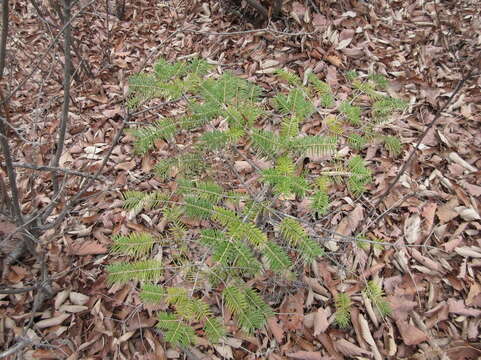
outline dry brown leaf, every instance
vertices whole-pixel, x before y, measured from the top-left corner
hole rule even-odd
[[[276,317],[271,317],[267,319],[267,324],[274,337],[279,344],[283,342],[284,336],[284,331],[279,324]]]
[[[72,255],[82,256],[89,255],[93,255],[104,254],[108,252],[108,249],[104,245],[100,244],[96,241],[90,240],[78,242],[71,244],[69,253]]]
[[[359,314],[358,319],[361,331],[361,334],[363,338],[369,345],[373,354],[375,360],[382,360],[382,357],[375,342],[370,330],[369,325],[367,321],[363,316],[362,314]]]
[[[481,302],[481,286],[480,284],[475,282],[471,285],[470,290],[466,299],[466,304],[470,306],[478,306]]]
[[[248,173],[252,172],[253,168],[248,161],[235,161],[234,166],[235,169],[240,173]]]
[[[90,297],[86,295],[77,292],[73,292],[73,291],[69,293],[69,298],[72,303],[76,305],[85,305],[89,301]]]
[[[296,294],[287,296],[285,297],[283,302],[280,307],[280,312],[283,313],[279,316],[283,323],[285,327],[289,330],[297,330],[301,329],[303,325],[304,315],[303,307],[304,303],[304,296],[303,291],[298,291]]]
[[[232,349],[230,346],[222,345],[214,345],[215,350],[221,355],[223,359],[231,359],[235,358],[233,356]]]
[[[446,204],[438,208],[436,215],[437,215],[439,219],[442,224],[446,223],[458,216],[458,212],[454,210],[456,209],[455,208],[459,203],[456,197],[454,197],[446,203]]]
[[[476,317],[481,316],[481,310],[466,307],[463,300],[457,300],[450,298],[447,302],[449,307],[449,311],[450,313],[454,313],[460,315],[468,316],[472,316]]]
[[[38,321],[38,322],[34,325],[40,329],[56,326],[61,324],[72,315],[70,314],[63,313],[48,319]]]
[[[420,227],[421,223],[421,219],[419,215],[418,214],[414,214],[406,220],[404,227],[404,234],[406,241],[410,244],[415,244],[420,240],[421,232]]]
[[[427,340],[427,335],[416,327],[410,324],[404,320],[397,320],[396,324],[401,335],[404,343],[407,345],[417,345]]]
[[[329,322],[328,319],[331,313],[329,308],[327,309],[319,308],[315,314],[314,315],[314,331],[313,335],[316,336],[326,331],[329,326]]]
[[[332,55],[330,55],[326,57],[326,60],[333,65],[337,67],[341,67],[342,65],[342,61],[338,56]],[[329,82],[328,80],[327,82],[332,86]],[[337,84],[337,81],[334,83]]]
[[[344,339],[339,339],[334,342],[334,344],[335,348],[341,353],[346,356],[351,357],[366,355],[372,355],[372,353]]]

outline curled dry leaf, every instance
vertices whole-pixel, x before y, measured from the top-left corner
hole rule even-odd
[[[88,308],[87,306],[77,305],[62,305],[59,309],[59,311],[69,313],[78,313],[87,310]]]
[[[68,290],[63,290],[56,294],[54,304],[55,309],[57,309],[68,299],[70,291]]]
[[[84,305],[89,301],[90,297],[86,295],[76,292],[70,292],[69,297],[70,300],[73,304],[78,305]]]
[[[464,257],[466,257],[481,258],[481,249],[478,247],[471,246],[473,247],[464,246],[466,247],[458,247],[454,249],[456,253]]]
[[[70,314],[63,313],[48,319],[42,320],[36,323],[36,327],[41,329],[43,328],[47,328],[55,326],[62,324],[65,320],[71,316]]]
[[[380,353],[369,328],[369,326],[368,321],[364,318],[362,314],[359,314],[358,319],[361,331],[361,334],[363,338],[369,345],[370,346],[375,360],[382,360],[382,357]]]
[[[108,252],[108,249],[103,245],[93,240],[86,240],[88,241],[74,242],[70,247],[70,254],[79,256],[94,255],[104,254]]]
[[[417,345],[427,340],[427,334],[422,331],[413,325],[409,324],[406,320],[400,320],[395,322],[401,335],[404,343],[407,345]]]
[[[293,295],[286,296],[280,308],[281,313],[280,318],[288,330],[298,330],[302,328],[304,319],[304,313],[303,308],[304,300],[304,296],[302,291],[300,291]]]
[[[335,345],[336,350],[343,354],[344,356],[351,357],[366,355],[370,356],[372,353],[344,339],[339,339],[334,342],[334,347]]]
[[[235,358],[233,356],[232,349],[230,346],[224,345],[214,345],[215,350],[222,356],[222,359],[231,359]]]
[[[415,244],[420,239],[421,233],[420,227],[421,223],[421,219],[419,215],[415,214],[413,215],[407,219],[404,228],[404,232],[406,241],[410,244]]]
[[[460,315],[477,317],[481,316],[481,310],[466,307],[463,300],[448,299],[447,303],[448,303],[450,313],[454,313]]]
[[[269,328],[277,342],[278,343],[282,343],[284,338],[284,331],[281,326],[280,327],[276,317],[269,317],[271,318],[267,319],[267,324]]]

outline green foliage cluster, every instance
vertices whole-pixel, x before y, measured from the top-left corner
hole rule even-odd
[[[196,133],[196,140],[190,148],[157,162],[154,172],[161,181],[175,178],[176,188],[172,193],[129,191],[124,194],[126,208],[134,214],[154,208],[160,210],[167,223],[163,237],[157,238],[145,233],[133,233],[127,236],[115,236],[111,253],[126,257],[125,261],[112,264],[108,269],[110,283],[121,283],[133,280],[142,282],[141,300],[148,303],[165,303],[169,311],[158,314],[158,327],[165,332],[167,341],[184,346],[195,341],[196,329],[201,329],[211,341],[218,341],[225,333],[225,329],[210,307],[196,296],[194,289],[189,293],[182,287],[164,287],[157,284],[164,280],[164,272],[168,267],[158,260],[150,260],[149,256],[155,246],[182,241],[187,235],[193,219],[204,225],[202,229],[191,231],[191,238],[208,249],[212,266],[204,265],[194,270],[188,259],[179,259],[179,263],[186,266],[186,277],[191,272],[204,276],[210,285],[220,289],[225,307],[233,314],[240,328],[250,333],[263,326],[274,312],[256,290],[248,285],[249,281],[267,271],[282,275],[290,274],[298,258],[308,264],[324,254],[324,250],[300,221],[293,216],[281,216],[273,210],[274,203],[298,199],[309,199],[313,216],[326,214],[329,210],[329,192],[332,185],[343,183],[354,196],[361,195],[372,181],[370,169],[360,152],[367,143],[381,139],[392,154],[400,153],[401,145],[395,137],[378,134],[376,129],[388,120],[392,113],[403,109],[405,104],[378,91],[385,85],[385,78],[373,76],[362,82],[354,73],[348,74],[354,90],[352,98],[339,102],[328,84],[309,73],[305,84],[296,74],[280,69],[277,75],[286,82],[286,91],[275,95],[267,106],[261,87],[229,73],[215,76],[204,60],[170,63],[162,59],[155,64],[153,73],[137,74],[130,79],[129,107],[134,108],[153,98],[175,101],[182,98],[186,104],[184,115],[160,119],[151,125],[132,130],[136,154],[142,155],[154,148],[159,139],[172,144],[179,133],[187,131]],[[269,159],[274,166],[259,171],[259,181],[267,190],[268,198],[252,197],[226,189],[218,183],[207,159],[213,154],[229,161],[227,154],[241,145],[254,156]],[[319,113],[315,103],[339,115],[325,118],[327,133],[315,135],[300,134],[301,125]],[[336,322],[341,328],[349,325],[350,298],[340,293],[336,300]],[[315,176],[299,169],[298,165],[304,158],[321,158],[326,160],[326,170]],[[382,294],[374,287],[366,292],[383,314],[387,313]],[[277,130],[267,130],[258,123],[281,117]],[[342,144],[350,145],[352,155],[348,159],[335,155]],[[361,106],[356,99],[367,96],[372,106]],[[222,124],[218,129],[204,130],[219,118]],[[261,222],[266,214],[270,214],[272,229]]]

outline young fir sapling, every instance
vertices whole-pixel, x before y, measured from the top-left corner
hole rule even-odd
[[[111,264],[108,268],[110,283],[123,283],[133,280],[141,283],[140,299],[146,303],[165,303],[167,311],[158,314],[158,327],[165,332],[167,341],[183,345],[193,343],[200,330],[214,343],[227,333],[218,315],[222,309],[214,308],[199,298],[200,288],[194,288],[204,281],[221,292],[223,303],[244,331],[251,333],[265,325],[267,318],[275,314],[259,292],[248,283],[266,271],[286,277],[293,270],[297,258],[308,264],[324,254],[324,249],[294,213],[286,215],[275,208],[295,199],[309,199],[312,218],[329,212],[329,190],[332,184],[344,184],[354,197],[365,192],[372,181],[370,167],[361,155],[361,151],[370,141],[383,141],[391,154],[396,155],[402,147],[396,138],[378,133],[377,129],[389,120],[389,115],[404,108],[405,104],[378,91],[385,83],[384,77],[371,77],[362,82],[354,73],[348,74],[353,88],[353,97],[339,102],[330,86],[312,74],[308,74],[306,85],[296,74],[280,69],[276,75],[287,84],[287,90],[274,95],[268,107],[260,87],[228,72],[217,76],[210,73],[211,67],[202,59],[171,63],[161,59],[155,64],[153,73],[143,73],[132,76],[129,83],[130,97],[127,106],[135,108],[152,99],[159,98],[185,107],[184,115],[161,118],[151,125],[132,130],[136,155],[142,155],[153,149],[160,140],[172,145],[180,133],[195,133],[193,145],[158,161],[153,171],[160,181],[176,180],[174,190],[149,192],[129,191],[124,193],[124,204],[132,216],[153,209],[161,211],[165,222],[163,235],[159,237],[144,233],[113,236],[112,254],[125,257],[125,261]],[[266,190],[253,196],[223,186],[216,176],[220,164],[231,162],[239,148],[251,158],[265,158],[273,165],[259,172],[258,184]],[[164,247],[184,241],[183,251],[175,261],[180,265],[176,267],[148,257],[156,247]],[[314,135],[301,134],[300,126],[319,114],[316,103],[331,113],[325,120],[327,133]],[[342,328],[349,324],[350,298],[340,293],[336,299],[336,323]],[[326,158],[324,168],[316,175],[297,169],[299,158]],[[196,246],[207,247],[210,258],[208,264],[191,258],[186,238],[195,240]],[[186,281],[178,287],[160,285],[171,271],[185,275]],[[373,288],[367,293],[382,313],[387,313],[382,295]],[[260,124],[275,116],[282,118],[275,131]],[[347,159],[336,155],[341,143],[350,146],[351,156]],[[361,107],[355,100],[361,95],[371,100],[371,108]],[[219,118],[223,126],[212,129]],[[195,282],[188,282],[191,273],[195,273]],[[203,227],[192,226],[194,220]]]

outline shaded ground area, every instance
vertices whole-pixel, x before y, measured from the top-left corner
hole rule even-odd
[[[368,232],[389,245],[366,252],[350,243],[331,243],[330,255],[300,275],[301,283],[296,289],[277,283],[265,287],[281,294],[274,309],[280,313],[265,330],[248,337],[232,325],[227,343],[213,347],[201,339],[196,349],[179,350],[165,343],[155,326],[154,309],[144,308],[133,285],[109,286],[103,269],[112,259],[107,255],[112,233],[149,229],[159,222],[160,213],[154,212],[131,218],[123,208],[121,191],[157,189],[166,186],[150,174],[156,158],[169,156],[169,148],[161,146],[143,157],[133,156],[132,137],[125,135],[112,154],[109,169],[58,231],[45,234],[42,240],[56,295],[33,314],[33,294],[0,295],[0,345],[7,350],[33,315],[36,324],[28,335],[40,344],[24,353],[26,358],[96,358],[283,359],[403,358],[434,359],[475,359],[481,356],[480,336],[481,308],[480,176],[481,172],[481,81],[479,75],[481,49],[479,4],[475,1],[441,2],[424,1],[312,2],[285,1],[280,19],[265,25],[262,31],[253,31],[253,11],[233,2],[138,1],[127,4],[123,21],[107,15],[103,3],[90,4],[73,22],[78,53],[73,62],[79,73],[72,85],[71,128],[61,166],[89,172],[95,171],[121,123],[129,75],[150,67],[159,56],[172,60],[199,56],[207,59],[221,71],[230,70],[259,84],[268,93],[280,86],[273,73],[276,68],[288,68],[303,77],[308,70],[320,76],[340,95],[345,89],[347,70],[384,74],[390,81],[389,93],[409,101],[409,109],[384,130],[402,137],[403,153],[396,158],[388,157],[384,149],[375,143],[366,149],[366,158],[376,166],[370,193],[357,200],[340,191],[332,194],[332,213],[320,221],[320,226],[350,235],[360,222],[370,226]],[[17,1],[12,6],[11,40],[6,79],[12,90],[33,70],[39,60],[39,69],[16,93],[11,102],[12,121],[27,141],[17,140],[16,160],[48,165],[52,149],[48,140],[58,125],[62,99],[62,60],[47,49],[53,36],[47,31],[48,7],[43,21],[31,6]],[[377,210],[371,208],[396,175],[423,131],[469,70],[477,71],[428,133],[408,169]],[[358,291],[365,279],[382,279],[393,313],[389,318],[379,319]],[[344,331],[329,325],[333,309],[333,298],[341,290],[353,295],[352,327]],[[41,269],[28,257],[11,266],[3,282],[10,286],[29,286]],[[48,174],[39,173],[34,179],[40,192],[22,194],[24,210],[49,203]],[[133,113],[131,127],[158,119],[158,111]],[[65,186],[74,194],[82,180],[72,177]],[[176,138],[177,145],[185,145],[192,139],[187,133]],[[304,125],[303,131],[314,131],[322,127],[322,122]],[[26,187],[30,172],[20,172],[20,183]],[[175,111],[175,107],[162,107],[164,117]],[[224,182],[239,183],[226,172]],[[249,181],[249,172],[242,181]]]

